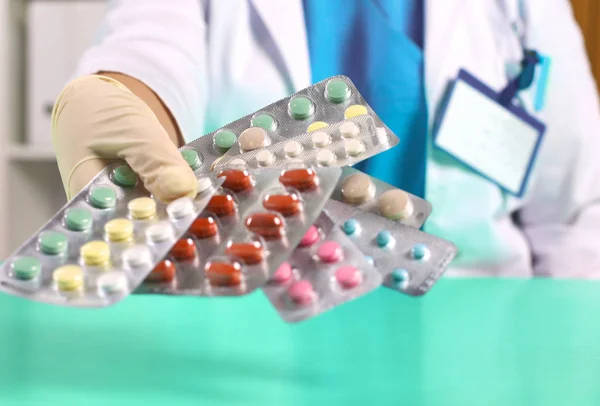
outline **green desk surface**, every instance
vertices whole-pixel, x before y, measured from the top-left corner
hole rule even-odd
[[[549,281],[478,280],[442,280],[427,296],[417,300],[383,289],[307,322],[296,325],[283,324],[260,292],[245,298],[213,299],[134,296],[109,309],[83,310],[47,306],[0,294],[0,405],[370,405],[600,405],[600,282]]]

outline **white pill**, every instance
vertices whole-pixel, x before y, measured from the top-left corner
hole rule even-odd
[[[327,133],[323,131],[318,131],[311,134],[312,144],[313,142],[314,147],[319,148],[325,147],[329,145],[331,141],[330,135]]]
[[[213,186],[212,182],[209,178],[205,177],[199,177],[197,181],[197,193],[201,193],[209,189]]]
[[[156,243],[164,242],[170,239],[174,239],[174,230],[168,222],[160,222],[151,226],[146,229],[146,236],[149,241]]]
[[[377,127],[376,130],[376,134],[378,142],[382,144],[387,144],[389,140],[385,128],[381,127]]]
[[[349,156],[355,156],[360,155],[363,151],[364,153],[364,145],[360,140],[356,139],[347,139],[345,143],[345,147],[346,151]]]
[[[119,272],[110,272],[101,275],[98,279],[97,283],[101,291],[106,293],[111,294],[122,292],[127,290],[127,279],[123,273]]]
[[[146,265],[150,266],[152,263],[152,256],[150,251],[148,247],[144,245],[137,245],[130,248],[123,252],[123,260],[125,264],[132,268],[138,268]]]
[[[322,149],[317,152],[316,159],[317,163],[322,166],[330,166],[335,160],[335,156],[333,152],[328,149]]]
[[[258,152],[257,151],[256,157],[257,163],[261,166],[270,166],[275,160],[275,156],[270,150],[264,149]]]
[[[299,142],[295,141],[289,141],[285,143],[284,147],[284,151],[287,157],[296,157],[301,154],[303,149],[301,144]]]
[[[194,213],[194,205],[192,200],[188,197],[184,197],[176,200],[172,202],[168,205],[166,209],[168,214],[171,219],[180,219]]]
[[[242,159],[241,158],[237,158],[229,161],[227,163],[228,166],[237,167],[244,167],[246,166],[246,162]]]
[[[342,137],[347,138],[353,138],[358,136],[360,132],[360,130],[359,126],[355,123],[350,121],[346,121],[340,125],[339,130]]]

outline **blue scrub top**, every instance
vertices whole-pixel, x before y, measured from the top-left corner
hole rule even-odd
[[[304,6],[313,83],[334,75],[343,74],[351,78],[365,99],[386,124],[401,140],[398,146],[358,164],[357,168],[391,184],[424,198],[427,137],[427,112],[425,99],[423,69],[423,37],[424,17],[422,0],[304,0]]]

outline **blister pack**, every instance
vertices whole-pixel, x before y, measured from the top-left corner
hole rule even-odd
[[[138,292],[206,296],[234,296],[248,294],[264,284],[270,275],[291,253],[324,207],[337,183],[341,172],[339,168],[312,168],[301,163],[296,163],[283,170],[266,170],[252,171],[243,166],[226,167],[217,173],[216,177],[225,179],[221,190],[212,197],[205,210],[192,225],[185,236],[176,243],[169,255],[150,275]]]
[[[269,281],[262,289],[280,315],[286,321],[292,323],[308,319],[367,293],[379,287],[382,281],[382,276],[365,258],[355,245],[335,224],[326,212],[322,212],[314,225],[310,227],[289,259],[278,267]]]
[[[90,183],[8,259],[0,269],[0,289],[9,293],[38,301],[77,307],[104,307],[117,302],[127,296],[165,256],[180,236],[184,234],[209,202],[223,180],[210,175],[198,178],[198,194],[195,199],[181,198],[167,205],[153,198],[143,186],[136,174],[125,164],[117,163],[104,168]]]
[[[250,151],[262,149],[272,144],[284,141],[292,137],[324,128],[331,124],[361,116],[367,115],[372,117],[377,128],[377,141],[380,148],[388,149],[398,144],[399,140],[381,120],[365,101],[349,78],[342,76],[334,76],[304,89],[290,96],[273,103],[254,113],[243,117],[217,130],[200,137],[181,149],[193,168],[200,173],[207,173],[214,169],[223,159],[229,161],[233,156]],[[354,138],[349,144],[350,152],[357,154],[361,148],[360,139]],[[348,128],[348,136],[356,129]],[[317,144],[326,140],[324,135],[322,140],[317,140]]]
[[[384,277],[384,286],[394,289],[412,296],[419,296],[425,294],[441,276],[457,253],[457,247],[450,242],[426,233],[407,225],[390,220],[371,212],[354,212],[352,216],[339,221],[340,215],[345,209],[343,203],[331,199],[326,206],[326,211],[330,217],[336,220],[337,226],[358,248]]]
[[[368,175],[356,169],[344,166],[338,186],[332,195],[333,199],[346,204],[337,206],[337,210],[329,214],[339,221],[355,216],[355,213],[370,212],[391,220],[419,229],[430,215],[432,208],[429,202]]]

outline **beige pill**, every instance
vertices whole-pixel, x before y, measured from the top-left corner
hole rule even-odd
[[[250,151],[265,147],[267,144],[267,132],[263,128],[257,127],[250,127],[242,132],[239,137],[238,141],[240,148],[244,151]]]
[[[407,192],[397,189],[393,189],[385,192],[379,197],[378,206],[382,215],[387,218],[393,220],[401,220],[413,215],[414,207],[410,198]]]
[[[355,123],[350,121],[345,121],[347,122],[342,123],[339,128],[339,131],[342,137],[347,138],[353,138],[359,135],[360,131],[360,130],[359,126]]]
[[[341,193],[344,201],[351,204],[361,204],[365,203],[373,198],[375,194],[375,186],[372,182],[369,176],[361,173],[357,173],[347,177],[342,183]]]

